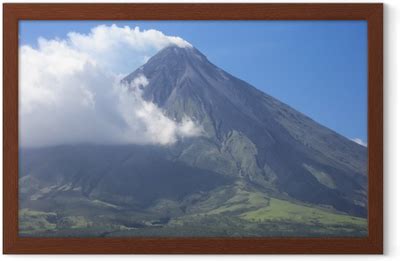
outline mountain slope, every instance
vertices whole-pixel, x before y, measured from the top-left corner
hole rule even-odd
[[[192,165],[202,154],[202,150],[207,151],[221,150],[217,157],[226,158],[223,154],[230,154],[232,160],[241,166],[236,170],[237,175],[247,176],[249,180],[265,187],[273,182],[277,189],[297,199],[313,203],[331,205],[339,210],[360,216],[366,216],[366,166],[367,156],[365,148],[320,125],[313,120],[220,69],[208,61],[206,57],[194,48],[181,48],[173,46],[165,49],[152,58],[143,66],[125,78],[128,83],[140,75],[147,77],[149,83],[144,92],[144,97],[160,106],[169,117],[181,120],[185,115],[196,121],[206,130],[206,141],[193,142],[182,149],[182,160]],[[240,160],[252,154],[245,162],[251,166],[244,170]],[[206,168],[213,159],[210,158],[197,166]],[[320,180],[324,179],[329,181],[330,185]],[[251,147],[253,152],[246,151]]]
[[[50,236],[54,235],[115,236],[171,235],[240,236],[298,235],[365,235],[367,227],[367,149],[321,125],[299,112],[217,67],[195,48],[182,48],[171,46],[160,51],[144,65],[123,79],[124,83],[130,83],[138,77],[146,76],[148,83],[143,89],[143,98],[156,104],[170,118],[179,122],[188,117],[203,129],[202,135],[178,140],[175,144],[166,146],[123,145],[96,145],[80,144],[31,149],[20,148],[20,157],[20,227],[23,235]]]

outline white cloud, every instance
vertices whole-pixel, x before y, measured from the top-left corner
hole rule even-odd
[[[179,138],[200,135],[200,130],[192,120],[185,119],[181,122],[175,122],[167,117],[156,105],[142,99],[142,88],[146,87],[148,81],[145,75],[138,76],[128,87],[120,82],[124,69],[131,73],[135,68],[124,68],[127,62],[139,65],[154,52],[170,44],[177,44],[183,47],[190,46],[183,40],[176,37],[167,36],[155,30],[141,31],[137,28],[133,29],[126,27],[122,28],[114,26],[100,26],[93,29],[89,35],[70,33],[67,39],[61,40],[50,40],[40,39],[37,49],[25,45],[20,48],[20,140],[21,146],[42,146],[85,142],[107,144],[113,143],[162,144],[170,144],[176,142]],[[121,51],[122,46],[135,51],[131,52],[125,49]],[[124,60],[121,67],[120,61]]]
[[[123,27],[102,25],[93,28],[89,34],[82,34],[74,32],[69,32],[67,41],[68,45],[75,49],[94,57],[99,64],[112,71],[126,74],[131,72],[145,62],[159,50],[169,45],[176,45],[183,48],[192,46],[180,37],[172,36],[165,36],[162,32],[155,30],[145,30],[141,31],[139,27],[131,28],[127,26]]]
[[[363,139],[357,138],[353,138],[355,139],[350,139],[353,141],[362,146],[367,147],[367,143],[362,140]]]

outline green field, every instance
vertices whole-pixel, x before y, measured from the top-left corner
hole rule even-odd
[[[121,207],[102,201],[71,197],[71,196],[53,199],[54,206],[64,206],[68,205],[72,207],[56,209],[52,212],[40,211],[27,208],[21,209],[19,217],[20,231],[22,236],[112,236],[274,236],[319,236],[323,235],[340,236],[365,236],[367,232],[367,220],[362,218],[354,217],[323,207],[296,202],[289,198],[281,198],[256,191],[241,183],[235,185],[216,189],[209,194],[199,195],[185,202],[181,202],[169,200],[158,201],[155,205],[143,211],[138,211]]]
[[[333,210],[320,207],[310,206],[298,202],[294,203],[287,200],[275,198],[270,198],[258,192],[250,192],[237,188],[236,195],[227,201],[222,206],[208,212],[208,214],[223,214],[236,213],[241,218],[248,221],[258,222],[273,221],[282,221],[306,224],[338,225],[353,225],[363,227],[367,227],[367,220],[362,218],[355,217],[333,211]]]
[[[270,198],[268,206],[252,211],[246,212],[240,216],[246,220],[257,221],[265,221],[284,220],[307,224],[311,224],[320,223],[326,225],[336,225],[345,224],[366,226],[367,222],[366,219],[350,216],[343,214],[338,214],[316,208],[292,203],[288,201],[272,198]]]

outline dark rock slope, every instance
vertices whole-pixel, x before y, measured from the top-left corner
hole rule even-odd
[[[195,48],[182,48],[171,46],[159,52],[144,65],[123,80],[128,82],[142,74],[148,79],[149,83],[144,90],[144,98],[153,102],[163,109],[169,117],[179,120],[185,117],[190,117],[205,129],[205,137],[181,145],[179,153],[179,160],[194,166],[241,178],[251,183],[270,188],[299,200],[319,204],[331,205],[338,210],[361,216],[366,216],[367,156],[367,149],[321,125],[299,112],[217,67]]]

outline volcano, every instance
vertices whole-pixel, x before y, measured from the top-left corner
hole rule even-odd
[[[129,84],[138,77],[146,77],[148,84],[143,89],[143,98],[159,107],[168,118],[180,122],[188,118],[202,128],[202,135],[179,139],[176,143],[167,146],[143,145],[97,145],[79,144],[20,150],[20,172],[20,230],[23,235],[47,235],[138,236],[148,235],[187,236],[202,236],[337,235],[365,235],[367,227],[367,148],[360,145],[321,125],[305,115],[212,64],[200,51],[193,47],[169,46],[156,54],[145,64],[123,79],[124,83]],[[42,224],[42,229],[32,229],[33,224]]]

